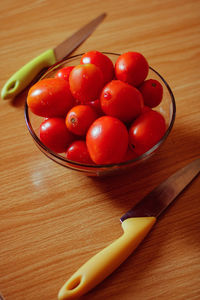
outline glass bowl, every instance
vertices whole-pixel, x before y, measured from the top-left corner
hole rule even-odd
[[[176,108],[174,96],[169,86],[166,81],[157,71],[150,67],[149,73],[147,79],[149,78],[158,80],[163,86],[163,98],[161,104],[153,109],[160,112],[164,117],[167,125],[167,129],[164,136],[162,137],[160,141],[145,153],[138,157],[128,161],[116,164],[98,165],[92,165],[75,162],[69,160],[65,158],[64,154],[58,154],[54,152],[48,148],[40,141],[39,136],[39,128],[41,123],[44,118],[39,117],[33,114],[28,107],[27,102],[25,102],[25,119],[27,127],[34,141],[40,150],[49,158],[55,162],[63,166],[83,173],[90,176],[98,176],[111,175],[115,173],[119,173],[122,171],[128,170],[132,168],[150,158],[163,143],[167,138],[172,129],[175,120]],[[58,70],[64,67],[72,65],[79,65],[82,54],[78,54],[80,55],[73,56],[54,65],[47,70],[44,75],[41,76],[39,80],[46,78],[53,77]],[[115,63],[117,59],[120,54],[104,52],[102,52],[106,55]]]

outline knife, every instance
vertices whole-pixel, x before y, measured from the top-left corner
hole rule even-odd
[[[178,171],[172,175],[141,200],[139,203],[121,217],[122,227],[124,232],[122,236],[100,252],[94,256],[81,267],[63,286],[60,290],[58,296],[58,300],[75,299],[86,293],[97,285],[109,275],[131,254],[144,238],[153,226],[160,215],[181,192],[200,172],[200,158],[199,158]]]
[[[103,13],[75,33],[69,38],[63,41],[63,42],[53,49],[49,49],[29,62],[25,65],[13,75],[10,78],[6,83],[2,89],[1,94],[2,99],[14,98],[16,96],[28,86],[31,82],[38,74],[43,69],[51,66],[57,62],[65,58],[70,54],[85,40],[89,37],[89,36],[102,21],[107,14]]]

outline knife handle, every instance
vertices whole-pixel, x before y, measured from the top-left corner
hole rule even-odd
[[[122,236],[116,240],[111,244],[98,253],[89,260],[80,268],[75,272],[72,276],[63,286],[60,290],[58,296],[58,300],[74,299],[81,296],[86,293],[93,288],[103,280],[115,270],[132,252],[140,243],[150,230],[156,221],[156,217],[140,217],[136,218],[129,218],[122,222],[122,227],[124,232]]]
[[[53,49],[49,49],[29,62],[14,74],[9,79],[4,86],[1,92],[1,98],[4,99],[13,98],[26,88],[31,82],[38,74],[41,70],[52,65],[56,62],[56,60]]]

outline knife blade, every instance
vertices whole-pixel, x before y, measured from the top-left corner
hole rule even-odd
[[[98,25],[102,22],[106,15],[107,14],[103,13],[80,29],[53,49],[50,49],[44,52],[29,62],[14,74],[8,80],[3,87],[1,93],[1,98],[4,99],[14,98],[16,96],[26,88],[32,81],[43,69],[51,66],[57,62],[61,60],[66,58],[70,54],[88,38]]]
[[[136,248],[141,242],[151,229],[160,215],[200,172],[200,158],[199,158],[176,172],[167,179],[146,196],[135,206],[129,211],[121,217],[123,231],[123,235],[94,256],[78,269],[63,286],[58,293],[58,300],[74,299],[79,297],[86,293],[93,288],[113,272]]]

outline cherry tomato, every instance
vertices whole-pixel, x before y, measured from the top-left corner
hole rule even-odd
[[[134,151],[135,150],[130,147],[128,147],[127,152],[125,154],[125,156],[124,156],[122,161],[126,162],[127,161],[135,159],[137,156],[138,158],[138,154]]]
[[[104,115],[103,114],[103,112],[101,106],[100,101],[101,100],[97,99],[96,100],[88,102],[88,105],[92,107],[96,112],[98,116]]]
[[[101,106],[104,113],[111,116],[119,118],[122,122],[130,122],[139,115],[141,114],[143,106],[143,99],[141,93],[134,87],[126,83],[119,80],[113,80],[106,85],[103,90],[100,97]]]
[[[48,78],[39,81],[30,88],[27,99],[27,103],[31,111],[35,114],[44,117],[62,117],[66,115],[69,110],[74,104],[74,99],[72,95],[69,87],[69,83],[62,79],[58,78]]]
[[[42,122],[40,126],[40,139],[44,145],[45,145],[54,152],[61,153],[65,152],[70,143],[72,142],[74,138],[72,134],[67,128],[65,124],[65,120],[62,118],[49,118]]]
[[[109,116],[102,116],[94,121],[90,127],[87,133],[86,138],[86,142],[90,156],[96,164],[106,164],[119,163],[122,159],[127,151],[128,143],[128,132],[125,126],[119,119]]]
[[[157,80],[153,79],[147,79],[149,80],[145,80],[139,87],[139,89],[143,96],[144,104],[149,107],[152,108],[156,107],[157,106],[161,103],[163,95],[163,88],[161,84]]]
[[[102,72],[104,80],[104,84],[105,84],[113,79],[114,75],[114,66],[110,58],[104,54],[98,51],[89,51],[82,56],[81,60],[81,64],[93,64],[97,66]]]
[[[65,67],[61,69],[55,74],[55,78],[59,78],[63,79],[67,81],[69,81],[69,76],[71,72],[74,67],[75,66],[68,66],[66,67]]]
[[[65,120],[67,128],[73,133],[80,136],[84,136],[86,133],[89,127],[94,121],[97,117],[97,115],[95,111],[88,105],[76,105],[78,106],[74,106],[68,113]]]
[[[72,71],[71,71],[69,79],[70,88],[73,95],[81,104],[84,104],[91,101],[95,100],[99,97],[101,90],[103,86],[103,77],[102,73],[98,67],[93,64],[84,64],[76,66]]]
[[[119,56],[115,64],[115,74],[117,78],[118,79],[128,83],[134,86],[137,86],[143,82],[146,78],[148,74],[149,68],[148,63],[144,56],[141,54],[137,52],[127,52]]]
[[[144,113],[151,110],[152,109],[148,106],[144,105],[142,111],[142,113]]]
[[[151,148],[158,143],[165,133],[166,129],[165,119],[164,118],[160,113],[156,111],[150,110],[140,115],[133,123],[130,128],[129,133],[129,138],[130,144],[133,148],[135,152],[139,155],[143,154]]]
[[[82,140],[76,140],[69,146],[66,152],[66,158],[72,161],[73,161],[86,164],[94,164],[90,157],[87,147],[86,142]]]

